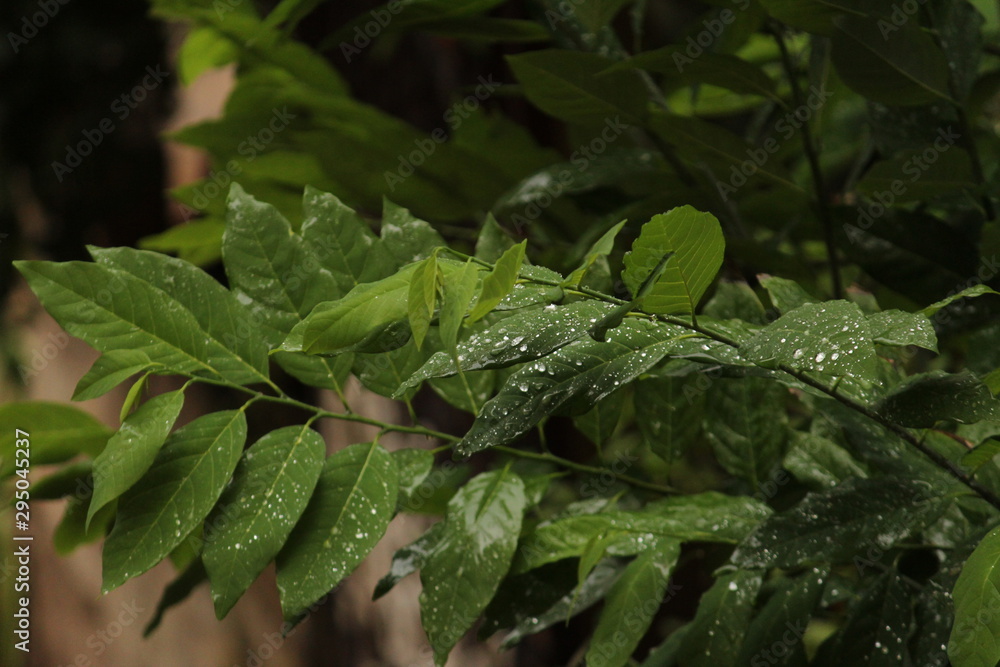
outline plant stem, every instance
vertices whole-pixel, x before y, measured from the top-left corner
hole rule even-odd
[[[836,249],[832,214],[825,193],[825,184],[819,160],[818,151],[813,141],[808,118],[800,122],[804,149],[810,169],[816,196],[817,208],[823,232],[831,275],[833,295],[835,299],[843,299],[843,289],[839,259]],[[783,67],[789,82],[795,108],[800,110],[805,103],[794,66],[779,26],[771,30],[780,51]]]
[[[662,494],[677,494],[677,490],[671,487],[647,482],[627,475],[616,473],[609,469],[582,464],[548,453],[540,453],[521,450],[505,446],[497,445],[491,449],[520,458],[546,462],[581,472],[593,474],[611,474],[618,480],[634,487]]]

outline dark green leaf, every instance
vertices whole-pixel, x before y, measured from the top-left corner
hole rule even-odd
[[[848,452],[835,443],[817,434],[795,431],[792,438],[792,445],[782,464],[800,481],[821,488],[832,488],[852,477],[863,478],[867,477],[867,472]]]
[[[209,577],[217,618],[224,618],[239,598],[279,551],[306,507],[323,467],[325,444],[320,434],[306,426],[289,426],[268,433],[248,449],[235,470],[232,483],[226,489],[206,523],[205,542],[202,558]]]
[[[680,663],[686,667],[714,667],[739,664],[736,660],[748,628],[757,594],[762,582],[762,573],[752,570],[738,570],[718,577],[713,585],[701,598],[695,618],[691,623],[678,652]]]
[[[192,593],[194,589],[207,580],[207,575],[204,567],[200,559],[195,559],[183,572],[167,585],[152,617],[144,629],[142,637],[148,637],[158,628],[166,611],[184,600]]]
[[[760,283],[767,291],[773,305],[783,314],[809,303],[818,303],[817,299],[804,290],[798,283],[787,279],[763,275],[759,277]]]
[[[636,419],[644,439],[652,452],[671,465],[695,442],[701,431],[702,417],[705,406],[705,391],[697,385],[697,376],[687,378],[657,377],[642,379],[635,383],[635,399]]]
[[[421,569],[422,592],[420,598],[422,624],[430,641],[436,665],[443,666],[450,651],[486,607],[508,570],[516,548],[526,501],[523,483],[519,477],[507,470],[481,474],[466,484],[450,501],[438,544]]]
[[[917,428],[931,428],[941,420],[952,420],[964,423],[973,423],[983,420],[1000,418],[1000,403],[981,380],[967,371],[951,374],[941,371],[932,371],[911,376],[895,387],[875,406],[876,412],[901,425]]]
[[[363,560],[383,535],[395,511],[398,483],[395,462],[389,453],[376,443],[351,445],[328,458],[308,506],[277,557],[277,578],[284,617],[290,621],[300,618],[315,601],[330,591]]]

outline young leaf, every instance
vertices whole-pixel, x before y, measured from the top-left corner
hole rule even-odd
[[[486,607],[508,570],[516,548],[526,502],[523,482],[517,475],[506,469],[479,475],[464,486],[450,501],[439,543],[421,570],[422,592],[420,596],[421,619],[434,653],[435,665],[443,666],[451,650]]]
[[[641,554],[625,568],[621,576],[611,589],[592,637],[585,664],[595,667],[622,667],[629,664],[629,660],[651,623],[668,590],[669,580],[680,553],[680,543],[666,541],[656,544]]]
[[[94,363],[90,369],[77,384],[73,397],[73,401],[83,401],[100,397],[132,376],[144,371],[150,370],[159,364],[153,364],[146,354],[140,351],[124,349],[122,350],[111,350],[101,355]]]
[[[513,289],[518,277],[525,255],[527,241],[523,241],[509,249],[498,259],[492,271],[484,278],[478,300],[467,318],[470,323],[477,321],[493,310]]]
[[[852,479],[829,491],[808,494],[804,500],[787,512],[770,518],[762,524],[741,544],[732,557],[733,562],[743,567],[794,567],[804,563],[849,563],[853,557],[864,554],[872,546],[885,550],[909,534],[920,529],[940,511],[940,503],[929,483],[901,478],[883,478],[862,480]]]
[[[774,368],[782,363],[799,370],[807,370],[874,380],[876,373],[876,356],[868,323],[857,305],[842,300],[813,304],[805,304],[787,313],[758,332],[740,347],[740,356],[766,368]]]
[[[580,267],[574,270],[564,281],[566,285],[571,286],[579,285],[586,275],[588,271],[599,258],[607,256],[612,252],[615,240],[617,236],[626,223],[625,219],[604,233],[591,247],[586,254]]]
[[[919,312],[928,317],[931,317],[941,310],[957,300],[977,297],[985,295],[1000,295],[1000,293],[984,284],[978,284],[974,286],[953,294],[924,308]]]
[[[955,621],[948,644],[948,655],[955,667],[964,667],[968,665],[995,665],[1000,659],[1000,646],[995,639],[1000,633],[1000,617],[994,611],[1000,607],[1000,528],[996,528],[985,536],[965,563],[953,591],[955,607]]]
[[[668,325],[657,325],[644,320],[629,320],[609,334],[607,343],[588,340],[577,341],[519,370],[510,376],[498,395],[485,404],[469,432],[456,449],[465,456],[495,445],[509,443],[532,428],[544,417],[565,408],[582,412],[589,410],[599,400],[655,365],[669,353],[684,330]]]
[[[243,409],[211,413],[197,419],[170,435],[149,469],[135,485],[121,497],[114,527],[105,542],[103,554],[104,592],[113,590],[128,580],[147,571],[163,559],[201,524],[217,501],[240,457],[246,436],[246,419]]]
[[[308,506],[277,557],[277,579],[284,616],[288,621],[298,620],[315,601],[330,591],[360,563],[382,537],[395,511],[398,485],[396,466],[392,457],[383,447],[374,443],[351,445],[328,458]]]
[[[437,299],[439,276],[436,253],[432,253],[427,259],[421,261],[413,272],[409,288],[407,306],[409,321],[416,347],[420,349],[429,329],[434,315]]]
[[[268,433],[248,449],[235,470],[232,482],[226,489],[206,523],[205,542],[202,557],[210,582],[217,618],[223,618],[250,585],[279,551],[306,507],[323,467],[325,444],[320,434],[306,426],[289,426]]]
[[[440,323],[439,327],[442,344],[447,352],[455,352],[459,334],[470,304],[475,295],[480,276],[480,268],[470,259],[456,275],[444,285],[444,294],[439,317]]]
[[[629,290],[637,296],[642,285],[660,264],[667,253],[675,253],[660,276],[640,301],[640,306],[647,312],[669,314],[694,313],[699,302],[718,272],[724,254],[724,239],[717,219],[709,213],[702,213],[689,206],[684,206],[656,216],[643,226],[639,237],[625,257],[625,269],[622,276]]]
[[[95,460],[93,469],[94,489],[87,515],[87,526],[99,510],[133,486],[149,469],[168,436],[179,414],[184,402],[184,394],[182,389],[156,396],[148,400],[122,422],[121,428],[109,439],[105,448]]]

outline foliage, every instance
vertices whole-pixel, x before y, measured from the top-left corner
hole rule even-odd
[[[566,126],[566,154],[537,146],[524,129],[502,114],[470,111],[439,140],[351,97],[341,76],[318,53],[287,37],[317,3],[286,0],[264,19],[246,2],[221,13],[191,0],[158,0],[157,12],[195,24],[181,60],[185,76],[234,60],[241,70],[224,118],[182,130],[177,138],[206,148],[217,163],[209,181],[176,193],[205,217],[146,243],[151,250],[91,248],[92,262],[21,261],[17,267],[55,320],[103,354],[76,390],[88,399],[136,377],[119,431],[111,435],[68,407],[3,406],[0,422],[37,410],[52,416],[45,462],[69,462],[47,488],[94,487],[87,513],[70,507],[78,541],[91,539],[87,525],[105,531],[104,589],[109,591],[171,556],[184,567],[162,608],[207,577],[220,619],[272,560],[286,619],[297,622],[365,558],[400,511],[430,511],[443,519],[396,556],[377,596],[419,569],[421,616],[437,665],[479,620],[481,636],[506,628],[508,646],[601,602],[585,651],[588,665],[902,664],[988,665],[1000,660],[996,618],[1000,471],[995,460],[1000,423],[995,284],[998,71],[990,68],[1000,22],[990,3],[928,1],[912,14],[887,2],[717,1],[677,44],[663,45],[646,2],[529,3],[534,20],[496,17],[497,3],[392,2],[381,38],[417,30],[477,42],[544,42],[545,47],[508,58],[519,94]],[[288,378],[339,394],[352,376],[368,390],[405,402],[415,423],[393,424],[300,401],[282,386]],[[340,419],[434,439],[442,447],[388,452],[377,438],[325,456],[315,420]],[[246,402],[172,430],[189,385],[225,386]],[[446,433],[423,426],[411,399],[424,386],[474,419],[465,434]],[[247,448],[247,417],[275,404],[301,410],[301,423],[268,432]],[[679,590],[699,585],[673,575],[698,556],[712,578],[692,617],[671,604]],[[281,113],[265,149],[231,169],[233,148]],[[148,375],[180,375],[184,389],[142,400]],[[328,40],[347,56],[367,13]],[[448,455],[475,460],[477,475],[453,474]],[[225,285],[194,265],[223,264]],[[476,221],[475,242],[457,233]],[[382,206],[380,224],[364,214]]]

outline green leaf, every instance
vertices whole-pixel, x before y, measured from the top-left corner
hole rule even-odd
[[[430,323],[434,316],[437,298],[439,275],[436,253],[432,253],[427,259],[421,261],[414,270],[409,287],[407,307],[409,321],[416,347],[420,349],[430,327]]]
[[[866,470],[844,449],[832,441],[817,434],[793,431],[792,445],[783,462],[783,466],[801,482],[820,488],[832,488],[852,477],[863,478],[868,476]]]
[[[707,407],[703,427],[719,463],[731,474],[747,481],[753,489],[758,489],[784,455],[787,438],[787,420],[785,402],[788,392],[781,384],[766,378],[745,377],[738,379],[721,379],[713,382],[706,399]]]
[[[867,317],[868,324],[874,342],[886,345],[900,346],[915,345],[936,352],[937,348],[937,337],[930,319],[921,313],[910,313],[898,310],[890,310],[872,314]]]
[[[874,547],[885,551],[898,541],[923,527],[940,510],[940,503],[931,486],[926,482],[901,478],[883,477],[876,479],[851,479],[837,487],[820,493],[812,493],[790,510],[767,519],[741,544],[733,555],[733,562],[743,567],[794,567],[806,563],[844,563]]]
[[[95,515],[88,525],[87,517],[88,511],[88,497],[71,496],[68,500],[65,511],[61,520],[53,533],[52,542],[57,553],[64,556],[73,552],[77,547],[97,541],[104,538],[114,518],[116,509],[116,503],[112,502]]]
[[[187,262],[155,252],[123,248],[89,248],[90,253],[97,263],[126,272],[170,296],[193,315],[200,328],[220,346],[230,352],[229,356],[215,355],[213,366],[230,381],[241,383],[266,382],[268,378],[267,347],[247,308],[241,304],[233,294],[207,273]]]
[[[147,571],[163,559],[203,522],[220,496],[240,457],[246,436],[246,419],[243,409],[213,413],[199,418],[171,434],[157,455],[151,467],[135,485],[121,497],[114,527],[105,542],[103,554],[104,583],[102,589],[106,594],[128,580]]]
[[[119,421],[124,422],[135,406],[139,401],[145,392],[148,382],[149,374],[147,373],[135,381],[128,391],[119,412]]]
[[[111,350],[101,355],[94,363],[90,369],[77,384],[73,397],[73,401],[83,401],[100,397],[132,376],[157,366],[151,362],[146,354],[139,350]]]
[[[325,453],[325,443],[321,435],[307,426],[289,426],[268,433],[248,449],[236,468],[232,482],[226,489],[206,523],[205,544],[202,557],[210,582],[217,618],[224,618],[244,592],[279,551],[306,508],[323,468]]]
[[[736,661],[750,622],[755,601],[762,582],[761,572],[752,570],[737,570],[718,577],[712,587],[701,597],[695,617],[691,623],[678,652],[680,663],[686,667],[712,667],[741,664]]]
[[[759,280],[760,284],[766,289],[773,305],[784,314],[806,304],[819,302],[797,283],[791,280],[765,275],[760,275]]]
[[[192,313],[169,295],[126,272],[87,262],[69,262],[57,263],[25,261],[15,263],[50,314],[71,334],[80,338],[102,352],[125,349],[136,350],[172,371],[241,382],[246,379],[243,373],[227,379],[226,371],[239,361],[229,349],[207,336]]]
[[[509,443],[532,428],[543,418],[561,410],[580,413],[588,410],[601,399],[655,365],[671,351],[678,336],[685,335],[685,330],[668,325],[657,325],[644,320],[629,320],[608,334],[608,342],[580,340],[520,369],[511,375],[498,394],[484,405],[470,430],[456,449],[465,456],[495,445]]]
[[[87,516],[87,526],[98,511],[111,501],[117,498],[138,482],[150,467],[167,438],[185,402],[183,389],[156,396],[147,401],[123,421],[119,430],[109,439],[105,448],[95,460],[93,468],[94,490]]]
[[[419,538],[409,545],[397,550],[393,557],[389,572],[378,582],[373,593],[373,600],[377,600],[389,592],[399,581],[422,568],[430,556],[437,549],[445,525],[442,521],[433,525]]]
[[[422,592],[420,596],[421,620],[433,650],[436,665],[443,666],[451,650],[486,607],[509,569],[517,544],[526,503],[524,484],[517,475],[505,469],[479,475],[466,484],[450,501],[438,544],[421,569]]]
[[[633,653],[648,629],[658,609],[667,594],[669,581],[680,552],[680,543],[665,541],[654,546],[641,554],[627,566],[621,576],[610,590],[586,655],[586,665],[596,667],[622,667],[628,664]]]
[[[338,286],[340,294],[345,294],[358,284],[376,280],[392,273],[394,268],[394,259],[364,221],[351,209],[334,196],[306,186],[303,202],[304,221],[301,230],[303,245],[311,250],[320,261],[325,269],[331,273]],[[323,300],[330,299],[328,294]]]
[[[944,308],[948,306],[957,300],[968,298],[972,298],[985,295],[1000,295],[999,292],[983,284],[978,284],[971,287],[952,294],[941,300],[922,309],[920,313],[928,317],[931,317]]]
[[[793,579],[783,579],[775,591],[749,624],[739,656],[734,665],[752,665],[763,663],[770,665],[793,665],[806,664],[806,650],[804,639],[807,627],[815,609],[820,603],[830,570],[814,568]]]
[[[553,305],[539,309],[531,309],[506,318],[484,331],[475,333],[457,346],[455,355],[442,352],[435,353],[418,371],[405,381],[397,395],[431,378],[452,376],[458,373],[457,359],[463,372],[506,367],[543,357],[586,335],[587,328],[612,307],[589,299],[564,306]]]
[[[621,124],[619,117],[623,116],[627,122],[636,122],[644,116],[648,93],[638,75],[597,76],[614,62],[597,55],[579,51],[548,49],[506,57],[529,101],[548,114],[568,122],[606,124],[620,133],[629,126]]]
[[[783,104],[774,82],[760,67],[741,58],[731,55],[706,51],[694,58],[685,55],[689,45],[673,45],[639,54],[610,69],[610,72],[626,69],[643,69],[668,75],[666,79],[668,84],[677,83],[688,85],[708,85],[715,86],[741,94],[762,96]]]
[[[961,463],[965,467],[975,471],[991,461],[1000,453],[1000,440],[994,438],[990,438],[977,446],[963,456]]]
[[[498,259],[493,268],[485,277],[476,303],[468,317],[469,323],[473,323],[492,311],[513,289],[518,277],[525,256],[527,240],[511,247]]]
[[[137,245],[142,249],[175,254],[181,259],[197,266],[206,267],[217,263],[221,258],[221,247],[225,224],[223,220],[210,217],[206,217],[171,227],[161,233],[141,238]]]
[[[508,250],[515,245],[514,241],[500,226],[492,214],[488,214],[478,236],[475,249],[475,257],[490,263],[494,263]]]
[[[977,185],[973,170],[971,159],[966,151],[949,145],[947,152],[938,152],[933,162],[925,161],[923,150],[907,151],[890,159],[875,164],[857,185],[858,191],[870,198],[881,192],[891,192],[895,198],[893,204],[903,204],[918,201],[926,201],[934,198],[951,196],[975,189]]]
[[[283,613],[287,621],[296,620],[306,613],[309,606],[332,589],[360,563],[382,537],[395,511],[398,486],[397,472],[394,460],[384,448],[374,443],[351,445],[328,458],[308,506],[277,558],[277,579]]]
[[[675,252],[660,277],[640,302],[641,308],[652,313],[675,314],[694,313],[702,297],[714,279],[721,265],[724,252],[724,239],[717,219],[709,213],[702,213],[689,206],[684,206],[656,216],[643,226],[639,237],[625,257],[624,281],[633,295],[637,295],[641,285],[658,265],[665,254]]]
[[[618,532],[621,538],[608,545],[608,554],[621,556],[639,554],[655,539],[678,541],[697,541],[735,543],[745,538],[770,512],[766,505],[750,497],[732,497],[713,492],[674,497],[652,503],[637,511],[609,511],[558,518],[541,524],[522,538],[514,568],[514,572],[521,572],[563,559],[581,556],[595,537]]]
[[[600,449],[612,438],[622,417],[627,397],[623,389],[614,392],[597,402],[592,409],[573,419],[574,426],[591,440]]]
[[[769,15],[790,26],[821,35],[827,36],[834,31],[834,19],[845,14],[857,16],[864,16],[863,10],[866,0],[759,0],[760,4],[765,8]]]
[[[996,528],[985,536],[965,563],[953,591],[955,607],[955,621],[948,644],[948,655],[955,667],[982,666],[993,666],[1000,660],[1000,642],[996,641],[1000,633],[1000,619],[994,611],[1000,607],[1000,528]]]
[[[62,403],[39,401],[13,402],[0,405],[0,428],[7,436],[0,440],[0,478],[10,475],[15,469],[15,439],[13,435],[16,429],[28,432],[30,437],[30,460],[32,466],[63,462],[81,453],[96,457],[105,446],[113,431],[82,410]]]
[[[773,368],[783,364],[798,370],[815,371],[837,376],[846,376],[874,379],[877,371],[877,361],[871,333],[868,323],[858,306],[846,301],[839,300],[813,304],[805,304],[785,314],[758,332],[740,347],[740,356],[766,368]]]
[[[399,485],[398,502],[399,508],[406,508],[414,499],[420,502],[421,498],[414,496],[433,469],[434,461],[434,454],[427,450],[416,448],[407,448],[391,452],[397,466]]]
[[[932,371],[911,376],[890,390],[874,407],[878,413],[901,425],[917,428],[931,428],[941,420],[952,420],[964,423],[973,423],[984,420],[1000,418],[1000,403],[981,380],[968,371],[953,374],[942,371]]]
[[[476,293],[480,277],[480,268],[469,259],[458,274],[444,285],[444,294],[439,317],[439,327],[442,344],[446,351],[452,352],[456,350],[459,333],[470,305]]]
[[[648,379],[641,379],[634,384],[636,417],[639,429],[651,451],[672,466],[696,441],[701,432],[702,418],[706,403],[704,390],[696,387],[696,378],[653,377]]]
[[[623,220],[604,233],[590,248],[587,252],[580,267],[574,270],[565,280],[565,284],[570,286],[579,285],[586,275],[588,271],[599,258],[609,255],[613,250],[615,239],[627,221]]]
[[[913,105],[944,101],[954,103],[948,92],[949,69],[945,55],[930,36],[925,33],[916,21],[906,21],[901,25],[874,18],[845,15],[834,19],[835,30],[832,34],[831,58],[842,80],[854,91],[873,101],[891,105]],[[886,33],[884,25],[888,25],[894,29]]]
[[[381,231],[382,243],[400,266],[425,259],[437,248],[448,245],[437,231],[426,222],[415,217],[406,209],[396,205],[386,199],[383,203],[383,217]]]

